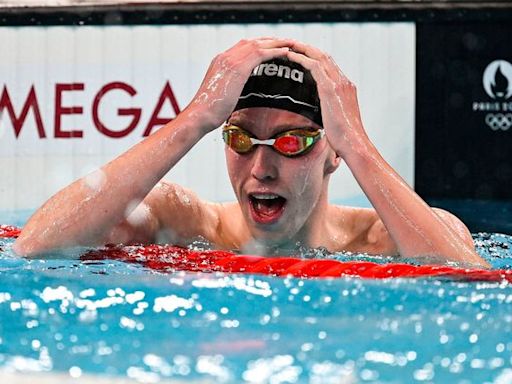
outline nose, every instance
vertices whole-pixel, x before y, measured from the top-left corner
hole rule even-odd
[[[278,176],[278,166],[276,157],[280,155],[275,153],[272,149],[267,146],[262,145],[258,145],[254,150],[252,154],[251,175],[255,178],[260,181],[270,181],[275,180]]]

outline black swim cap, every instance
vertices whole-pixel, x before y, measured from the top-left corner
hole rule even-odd
[[[234,109],[234,111],[245,108],[258,107],[267,107],[287,110],[304,116],[322,127],[322,119],[320,105],[320,101],[315,81],[310,72],[299,64],[284,58],[276,58],[259,65],[255,68],[246,83],[237,104]]]

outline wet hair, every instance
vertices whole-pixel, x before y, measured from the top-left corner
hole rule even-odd
[[[257,107],[267,107],[287,110],[304,116],[322,127],[322,121],[320,103],[316,83],[310,72],[299,64],[291,61],[285,58],[275,58],[259,65],[253,70],[242,91],[234,111],[246,108]]]

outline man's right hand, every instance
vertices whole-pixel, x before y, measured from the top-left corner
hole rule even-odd
[[[214,58],[194,99],[184,111],[163,127],[113,160],[103,166],[92,175],[85,176],[56,193],[30,218],[12,248],[18,255],[33,256],[54,250],[80,245],[93,246],[111,242],[150,241],[160,230],[160,220],[164,213],[175,217],[187,211],[171,192],[165,195],[171,200],[158,209],[153,195],[162,196],[157,190],[151,195],[152,189],[204,134],[220,126],[230,115],[253,68],[262,62],[278,56],[285,56],[293,41],[284,39],[260,38],[251,40],[244,40]],[[184,238],[188,238],[193,223],[183,224],[183,220],[171,220],[170,230]],[[204,206],[193,222],[210,223],[204,217],[213,217],[209,208]],[[90,183],[91,176],[101,182]],[[136,222],[130,219],[135,211]],[[165,203],[166,199],[155,199]]]
[[[189,117],[197,116],[201,121],[206,133],[220,126],[229,116],[235,107],[243,88],[253,69],[259,64],[272,58],[285,56],[294,42],[290,39],[282,39],[267,37],[240,41],[232,47],[216,56],[211,63],[200,87],[193,100],[186,108]]]

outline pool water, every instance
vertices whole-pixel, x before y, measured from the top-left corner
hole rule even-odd
[[[131,379],[142,382],[173,380],[222,383],[355,383],[362,382],[397,383],[426,382],[481,383],[511,383],[512,378],[512,287],[509,283],[459,282],[431,279],[397,279],[377,280],[354,278],[328,279],[304,279],[249,275],[204,274],[187,272],[163,273],[147,269],[140,265],[111,260],[79,261],[76,257],[47,260],[26,260],[15,257],[10,250],[11,239],[0,240],[0,374],[63,374],[70,378],[98,375],[102,377]],[[481,233],[474,236],[478,251],[497,268],[512,268],[512,236]]]

